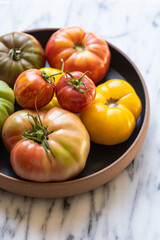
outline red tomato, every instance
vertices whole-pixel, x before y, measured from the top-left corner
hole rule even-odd
[[[40,108],[44,106],[50,102],[54,94],[55,90],[55,85],[54,83],[49,77],[43,76],[41,71],[36,69],[30,69],[21,73],[17,79],[14,86],[14,92],[16,99],[18,103],[21,107],[31,109],[35,109],[35,100],[36,102],[37,108]]]
[[[20,110],[11,115],[6,121],[3,127],[2,138],[5,146],[11,153],[10,157],[12,168],[19,177],[29,180],[41,182],[52,181],[62,181],[77,175],[84,168],[90,148],[90,139],[86,129],[78,116],[66,110],[54,107],[47,112],[39,111],[39,118],[37,115],[36,111],[30,110]],[[34,117],[28,117],[32,115]]]
[[[96,87],[94,83],[89,77],[84,74],[80,72],[74,71],[76,72],[69,73],[69,72],[65,75],[62,76],[59,80],[56,86],[56,95],[59,103],[63,108],[68,110],[72,112],[78,113],[81,112],[92,103],[95,97],[96,93]]]
[[[64,71],[68,71],[70,72],[75,71],[79,71],[84,72],[89,71],[87,75],[96,83],[103,79],[109,67],[111,55],[108,45],[105,41],[94,34],[89,32],[85,32],[79,27],[69,27],[58,30],[54,33],[50,38],[46,46],[46,50],[45,51],[47,59],[51,67],[61,69],[61,59],[65,60],[64,61]]]

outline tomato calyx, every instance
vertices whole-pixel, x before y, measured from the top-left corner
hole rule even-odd
[[[79,42],[75,42],[74,44],[74,48],[75,52],[81,52],[85,50],[85,45],[83,43]]]
[[[47,75],[48,74],[44,71],[45,70],[41,71],[41,75],[44,80],[50,84],[53,83],[55,86],[54,80],[53,82],[51,78],[53,78],[55,80],[54,76],[60,74],[59,72],[58,74],[56,73],[57,74]]]
[[[32,127],[27,130],[29,131],[24,131],[21,135],[22,138],[26,138],[34,141],[40,144],[42,144],[48,158],[51,162],[52,162],[48,153],[49,150],[53,156],[54,157],[55,157],[53,152],[50,147],[47,140],[48,140],[48,135],[52,132],[49,132],[47,128],[43,126],[40,116],[36,107],[37,112],[37,116],[34,117],[32,114],[28,113],[28,120],[31,126]],[[33,120],[33,122],[31,122],[30,118],[34,119]]]
[[[25,46],[29,43],[30,43],[30,40],[28,41],[19,48],[17,49],[14,48],[10,49],[8,54],[12,60],[18,61],[21,57],[21,55],[25,54],[22,52],[22,51]]]
[[[117,99],[111,98],[107,100],[105,104],[110,108],[115,107],[119,104],[118,103],[119,99]]]
[[[77,90],[81,93],[86,93],[84,92],[88,91],[87,87],[85,83],[81,82],[83,78],[89,71],[87,71],[79,78],[78,79],[69,72],[67,70],[66,75],[66,79],[68,79],[64,81],[71,86],[75,87],[76,89]],[[80,86],[84,86],[85,87],[85,91],[81,89],[80,90]],[[71,78],[72,80],[69,79],[67,75],[68,74]]]
[[[59,75],[61,75],[63,73],[64,67],[64,63],[63,59],[61,59],[62,63],[61,71],[60,72],[49,75],[47,75],[47,74],[44,69],[43,71],[42,69],[41,74],[41,75],[44,80],[49,83],[49,84],[54,83],[55,86],[54,80],[53,82],[52,79],[55,80],[54,76]]]
[[[9,53],[8,54],[11,58],[12,59],[16,61],[20,59],[21,55],[21,50],[19,49],[10,49]]]

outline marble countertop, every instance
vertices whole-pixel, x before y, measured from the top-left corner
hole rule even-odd
[[[159,59],[160,53],[160,5],[159,1],[149,0],[132,1],[112,0],[67,0],[46,0],[42,1],[34,0],[28,0],[24,1],[20,0],[0,0],[0,7],[1,11],[0,16],[1,27],[0,28],[0,35],[14,31],[22,31],[37,28],[50,28],[55,27],[78,26],[82,27],[85,31],[91,31],[115,45],[128,55],[138,68],[143,76],[149,92],[151,107],[150,126],[145,141],[139,152],[134,160],[126,169],[110,182],[93,191],[76,196],[66,198],[54,199],[39,199],[15,195],[4,190],[0,189],[0,239],[29,240],[100,240],[160,240],[160,228],[159,226],[160,216],[160,126],[159,119],[160,115],[159,111],[160,97],[160,63]]]

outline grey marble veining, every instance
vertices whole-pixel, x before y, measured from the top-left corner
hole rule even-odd
[[[149,0],[132,1],[114,0],[75,0],[61,0],[57,1],[46,0],[42,1],[34,0],[30,1],[14,0],[8,1],[0,0],[0,20],[1,24],[0,31],[0,35],[13,31],[22,31],[27,29],[74,26],[79,26],[88,31],[93,32],[115,45],[127,54],[137,66],[145,80],[149,92],[151,105],[151,112],[150,125],[147,136],[141,149],[133,162],[125,170],[109,183],[104,185],[93,191],[73,197],[58,199],[36,199],[20,196],[0,190],[0,239],[11,240],[82,240],[160,240],[160,160],[160,113],[159,109],[160,103],[160,47],[159,43],[160,37],[160,5],[159,1]]]

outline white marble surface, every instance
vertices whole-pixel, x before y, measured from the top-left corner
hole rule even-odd
[[[20,196],[0,190],[0,239],[11,240],[82,240],[160,240],[160,134],[160,63],[160,2],[152,0],[127,1],[109,0],[67,0],[46,0],[42,1],[28,0],[24,1],[20,0],[0,0],[0,35],[13,31],[22,31],[27,29],[53,27],[80,26],[87,31],[93,32],[117,46],[129,56],[136,64],[144,78],[147,85],[150,97],[151,107],[151,113],[150,124],[147,136],[141,149],[136,158],[130,165],[130,166],[109,183],[93,191],[77,196],[61,199],[36,199]]]

